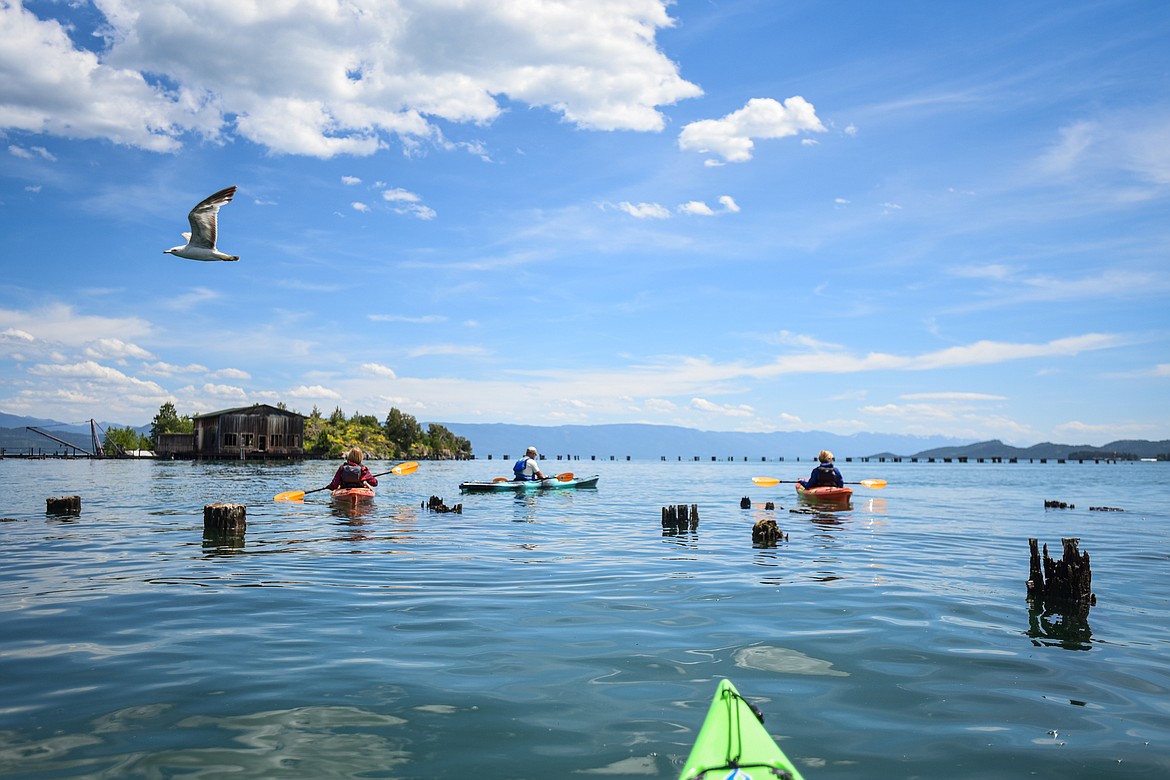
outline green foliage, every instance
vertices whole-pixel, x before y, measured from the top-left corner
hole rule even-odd
[[[150,439],[157,444],[160,434],[171,433],[194,433],[194,423],[188,415],[179,416],[173,403],[167,402],[161,406],[157,415],[152,419]]]
[[[115,453],[127,450],[149,450],[153,447],[150,439],[128,426],[124,428],[112,427],[106,431],[103,443],[103,447],[107,453]]]
[[[404,456],[410,455],[414,447],[423,440],[423,432],[421,427],[414,417],[393,407],[387,415],[383,428],[385,435],[389,442],[395,446],[397,454]]]
[[[305,419],[304,447],[306,455],[317,456],[340,457],[353,446],[360,447],[368,459],[423,459],[440,458],[449,459],[469,457],[472,453],[471,443],[465,438],[456,436],[441,425],[430,424],[426,432],[414,417],[395,408],[389,410],[384,423],[380,423],[375,416],[356,413],[349,417],[338,407],[325,419],[317,408]]]

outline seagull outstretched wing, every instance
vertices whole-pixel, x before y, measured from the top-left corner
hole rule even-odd
[[[190,212],[188,217],[191,228],[190,246],[215,250],[217,237],[217,216],[220,208],[231,201],[237,189],[237,186],[231,186],[213,194],[196,205]]]

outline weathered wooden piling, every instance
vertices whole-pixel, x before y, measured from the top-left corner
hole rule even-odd
[[[46,499],[46,513],[60,515],[78,515],[81,511],[81,501],[80,496],[73,496],[51,497]]]
[[[768,517],[760,520],[755,523],[752,529],[752,535],[753,543],[764,546],[773,546],[779,541],[785,541],[789,538],[778,526],[777,522],[774,518]]]
[[[1079,538],[1062,538],[1063,554],[1061,560],[1054,560],[1049,557],[1047,545],[1043,545],[1043,559],[1040,553],[1037,539],[1029,538],[1030,570],[1027,588],[1028,599],[1037,607],[1066,608],[1085,614],[1096,601],[1091,589],[1091,570],[1089,554],[1078,551]]]
[[[740,509],[749,509],[751,506],[751,499],[746,496],[741,498],[740,505]]]
[[[241,504],[217,503],[204,506],[204,530],[206,534],[224,535],[243,534],[246,529],[246,506]]]
[[[765,503],[764,509],[767,511],[775,511],[775,505],[773,501],[769,501]]]
[[[453,513],[462,514],[463,505],[460,503],[452,507],[448,507],[442,498],[432,494],[428,500],[422,504],[422,508],[428,509],[430,511],[438,513]]]
[[[696,530],[699,523],[699,512],[696,504],[689,505],[681,504],[662,508],[662,528],[673,530]]]

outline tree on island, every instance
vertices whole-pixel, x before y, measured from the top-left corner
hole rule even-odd
[[[441,425],[429,424],[425,432],[415,417],[392,407],[382,424],[374,416],[355,413],[348,418],[339,406],[326,418],[315,406],[305,421],[304,446],[306,456],[341,457],[351,446],[359,446],[369,459],[456,459],[469,458],[472,454],[472,445],[466,438],[457,436]]]
[[[161,406],[158,413],[152,420],[150,438],[156,447],[161,434],[178,433],[185,433],[189,434],[194,432],[194,424],[189,415],[179,416],[173,403],[168,401]]]
[[[133,450],[150,450],[153,446],[151,440],[129,426],[122,428],[114,426],[106,430],[103,445],[107,453],[115,452],[120,453]]]

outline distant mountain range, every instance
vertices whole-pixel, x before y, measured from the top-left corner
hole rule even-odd
[[[965,457],[973,459],[979,458],[1058,459],[1112,459],[1129,460],[1147,458],[1170,460],[1170,440],[1151,441],[1147,440],[1118,440],[1101,446],[1061,444],[1046,442],[1024,448],[1014,447],[997,440],[992,440],[958,447],[942,447],[919,452],[915,456],[921,458],[952,458]]]
[[[559,455],[652,459],[678,459],[777,458],[813,460],[821,449],[830,449],[838,459],[872,457],[969,458],[1074,458],[1078,452],[1082,458],[1166,458],[1170,450],[1170,441],[1124,440],[1100,446],[1044,443],[1025,448],[1014,447],[997,440],[973,443],[955,438],[869,433],[841,435],[818,431],[757,433],[715,432],[672,426],[637,424],[544,427],[509,424],[440,423],[456,434],[471,440],[477,458],[510,456],[517,459],[528,445],[536,446],[545,459]]]
[[[962,446],[969,441],[939,436],[922,437],[893,434],[864,433],[841,435],[817,431],[757,433],[705,431],[675,426],[642,424],[570,425],[548,427],[498,423],[460,423],[442,422],[443,426],[472,442],[475,457],[519,458],[527,446],[536,446],[545,459],[567,456],[646,459],[693,460],[758,458],[814,459],[821,449],[829,449],[840,459],[865,456],[880,451],[917,452],[923,449]]]
[[[536,446],[545,460],[561,457],[636,459],[709,460],[777,458],[813,460],[820,449],[831,449],[840,461],[867,457],[974,458],[1093,459],[1170,458],[1170,441],[1120,440],[1102,446],[1043,443],[1025,448],[1010,446],[998,440],[975,442],[947,437],[868,433],[841,435],[818,431],[757,433],[719,432],[664,425],[636,424],[538,426],[498,423],[443,423],[439,423],[472,443],[476,458],[519,458],[527,446]],[[65,451],[65,447],[24,427],[36,426],[88,452],[91,448],[90,423],[67,424],[52,420],[0,413],[0,447],[9,453]],[[101,422],[102,430],[126,425]],[[149,425],[134,428],[148,434]]]
[[[92,439],[90,423],[64,423],[50,419],[19,416],[0,412],[0,448],[9,454],[20,453],[50,453],[74,451],[62,444],[33,431],[27,430],[26,426],[33,426],[58,439],[65,441],[87,453],[92,450]],[[123,428],[128,426],[119,423],[99,422],[98,439],[104,439],[104,432],[113,427]],[[150,425],[134,427],[141,433],[149,434]]]

